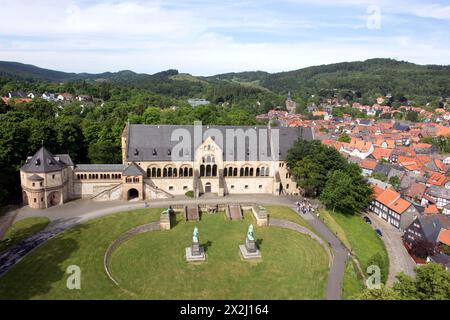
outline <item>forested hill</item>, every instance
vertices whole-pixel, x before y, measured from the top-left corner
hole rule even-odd
[[[367,96],[391,94],[395,96],[406,96],[410,97],[421,96],[435,96],[450,97],[450,66],[424,65],[419,65],[407,62],[390,59],[371,59],[363,62],[349,62],[309,67],[293,71],[269,74],[260,72],[251,73],[247,72],[218,75],[205,79],[225,79],[237,82],[256,82],[263,87],[277,93],[284,93],[290,89],[298,96],[308,96],[312,94],[324,96],[329,96],[334,92],[350,91]]]
[[[341,96],[347,91],[359,98],[391,94],[396,97],[403,96],[422,101],[426,101],[434,97],[450,97],[450,66],[421,65],[390,59],[373,59],[360,62],[349,62],[309,67],[293,71],[277,73],[269,73],[262,71],[230,73],[204,77],[198,77],[187,74],[179,74],[177,70],[169,70],[151,75],[147,74],[139,74],[132,71],[107,72],[99,74],[78,73],[68,73],[39,68],[35,66],[12,62],[0,62],[0,76],[12,79],[32,81],[67,82],[81,81],[108,82],[150,90],[156,93],[178,98],[185,97],[212,97],[211,93],[217,90],[226,91],[248,91],[252,94],[268,93],[285,96],[288,90],[292,91],[294,97],[301,99],[307,99],[312,95],[324,97]]]

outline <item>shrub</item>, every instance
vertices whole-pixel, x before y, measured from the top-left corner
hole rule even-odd
[[[184,194],[188,197],[193,198],[194,197],[194,193],[191,189],[191,191],[188,191]]]

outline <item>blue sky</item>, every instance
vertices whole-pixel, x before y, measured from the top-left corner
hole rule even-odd
[[[244,0],[240,1],[192,0],[118,0],[114,1],[84,0],[0,0],[0,7],[6,10],[0,20],[0,60],[17,61],[59,70],[77,72],[99,72],[129,69],[139,72],[152,73],[171,68],[197,75],[211,75],[224,72],[251,70],[262,70],[273,72],[292,70],[307,66],[380,57],[392,58],[424,64],[450,64],[450,1],[436,0],[340,0]]]

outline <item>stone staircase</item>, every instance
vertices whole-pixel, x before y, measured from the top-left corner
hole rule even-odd
[[[100,192],[101,193],[96,194],[91,197],[92,200],[102,201],[113,200],[117,200],[121,198],[121,193],[122,183],[119,183],[107,189]]]
[[[152,181],[150,180],[151,181],[146,181],[144,182],[144,186],[146,189],[146,194],[148,194],[147,189],[147,188],[150,189],[150,194],[152,194],[152,197],[150,198],[173,198],[174,196],[170,193],[162,189],[156,187]]]

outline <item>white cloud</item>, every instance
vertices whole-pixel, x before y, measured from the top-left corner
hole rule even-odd
[[[413,14],[419,17],[439,19],[446,20],[450,20],[450,5],[445,6],[440,4],[433,3],[429,3],[427,4],[422,4],[411,7],[408,11]]]
[[[151,73],[170,68],[176,68],[183,72],[187,72],[199,75],[209,75],[225,72],[245,70],[264,70],[272,72],[291,70],[308,66],[346,61],[361,60],[377,57],[388,57],[407,60],[419,63],[427,63],[431,61],[443,64],[447,63],[450,52],[450,47],[438,49],[438,44],[433,42],[421,43],[417,44],[410,38],[346,38],[326,39],[298,44],[249,43],[245,44],[235,42],[232,38],[220,36],[211,32],[200,37],[188,46],[175,43],[153,44],[142,50],[133,50],[77,51],[67,50],[62,53],[55,46],[37,51],[10,50],[2,53],[2,58],[12,60],[19,55],[26,61],[45,67],[50,67],[68,71],[90,71],[94,72],[113,71],[128,69]],[[385,43],[397,43],[389,47]],[[409,50],[413,44],[416,50]]]
[[[321,7],[318,12],[330,10],[332,19],[314,20],[308,15],[284,10],[275,10],[276,3],[268,0],[246,1],[185,0],[177,3],[173,0],[93,1],[50,0],[26,1],[0,0],[0,6],[8,9],[9,14],[4,14],[0,20],[0,60],[10,60],[36,64],[43,67],[80,72],[85,71],[92,72],[115,71],[123,69],[132,69],[139,72],[156,72],[164,69],[177,68],[183,72],[206,75],[230,71],[253,70],[282,71],[313,65],[378,57],[390,57],[421,63],[449,64],[450,46],[445,41],[448,32],[437,33],[425,38],[412,32],[389,34],[383,31],[399,21],[407,26],[403,14],[407,12],[419,16],[447,19],[449,8],[441,5],[415,2],[407,6],[403,0],[398,4],[385,0],[342,0],[337,6],[358,6],[360,14],[349,17],[335,16],[333,9]],[[366,32],[365,19],[366,7],[375,4],[381,6],[383,17],[382,32]],[[335,0],[283,0],[302,6],[336,6]],[[349,31],[349,35],[339,37],[325,33],[316,38],[308,33],[323,29],[341,28]],[[244,40],[239,37],[243,31],[259,33],[260,38]],[[307,36],[293,40],[278,40],[279,35],[295,35],[301,33]],[[394,16],[402,12],[401,20]]]

